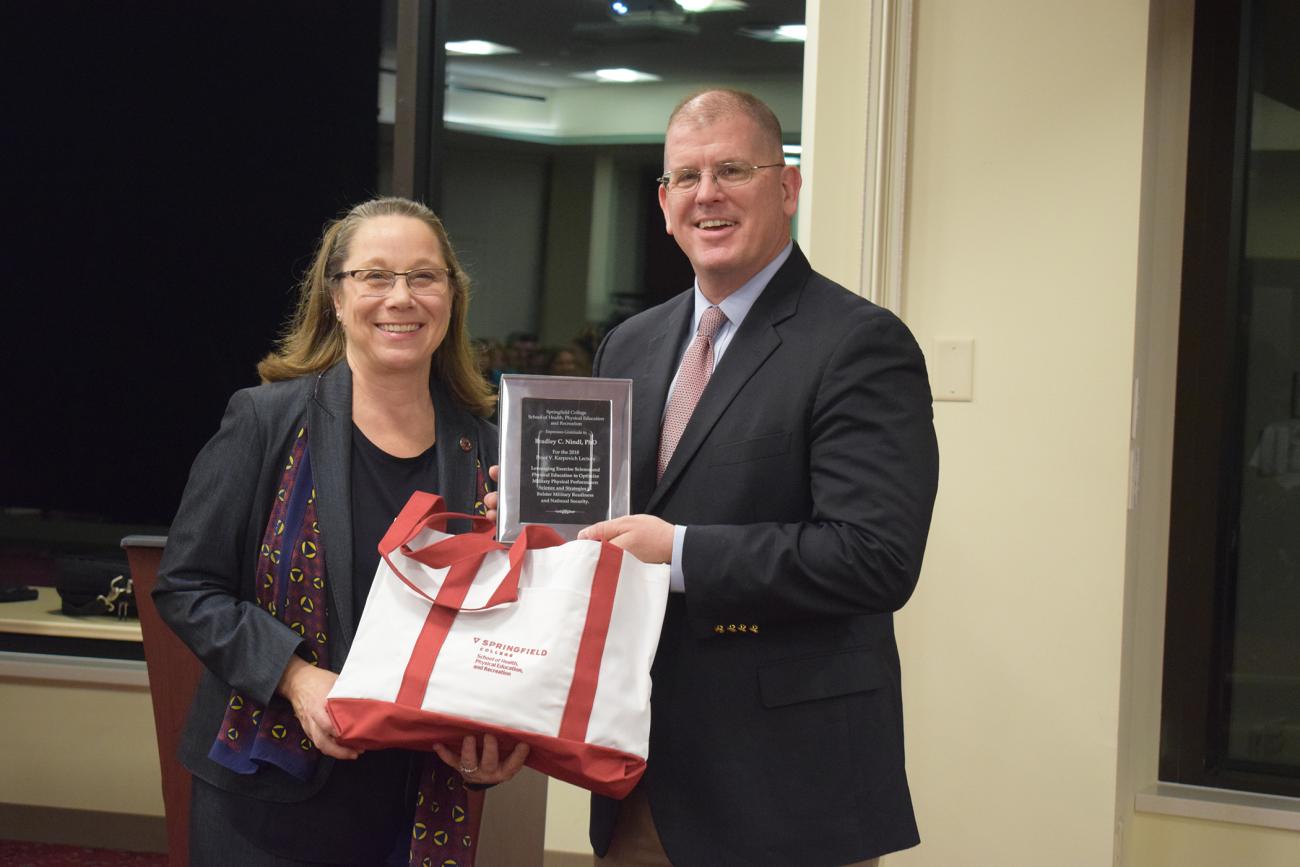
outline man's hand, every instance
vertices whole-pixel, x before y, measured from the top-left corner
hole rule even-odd
[[[457,768],[465,782],[482,785],[494,785],[509,780],[521,769],[529,751],[529,745],[519,742],[504,762],[500,761],[497,741],[494,735],[484,733],[482,755],[478,753],[476,739],[472,736],[465,736],[458,756],[442,744],[434,743],[433,749],[442,761],[452,768]]]
[[[497,509],[499,501],[499,496],[498,492],[494,490],[486,493],[483,500],[486,511],[484,516],[495,523],[497,520]],[[491,465],[488,470],[488,474],[491,480],[495,483],[499,480],[499,465]]]
[[[583,529],[577,537],[582,540],[607,541],[623,549],[646,564],[671,563],[674,535],[674,526],[655,516],[639,514],[600,522]]]
[[[296,655],[291,658],[276,690],[290,701],[294,712],[306,735],[323,754],[338,759],[355,760],[361,753],[337,743],[337,733],[326,710],[325,699],[337,678],[336,673],[313,666]]]

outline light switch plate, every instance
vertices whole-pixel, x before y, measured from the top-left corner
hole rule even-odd
[[[973,397],[973,338],[938,338],[934,341],[929,370],[933,400],[938,401],[971,401]]]

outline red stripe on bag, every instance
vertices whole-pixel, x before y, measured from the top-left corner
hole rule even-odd
[[[522,571],[525,554],[530,550],[560,546],[564,544],[563,538],[551,528],[543,525],[526,525],[520,535],[510,548],[508,558],[510,568],[506,578],[501,583],[483,608],[488,608],[518,599],[518,585]]]
[[[480,554],[475,557],[458,561],[450,566],[437,595],[434,601],[435,605],[456,611],[461,610],[485,558],[485,554]]]
[[[525,764],[548,775],[615,799],[625,799],[646,770],[644,756],[590,743],[584,743],[416,708],[396,707],[386,701],[349,698],[330,698],[328,712],[337,729],[348,733],[348,745],[363,749],[401,748],[427,751],[433,742],[441,743],[457,754],[464,735],[479,737],[485,733],[495,734],[501,754],[508,754],[518,742],[528,743],[531,749]]]
[[[575,663],[575,671],[558,733],[560,740],[585,741],[595,696],[600,666],[618,584],[623,554],[622,549],[608,543],[602,543],[593,581],[587,616]]]
[[[455,609],[463,602],[479,566],[481,559],[473,561],[463,561],[452,566],[439,596],[440,603],[431,606],[403,674],[401,684],[395,700],[398,705],[420,708],[422,704],[435,663],[457,613]],[[446,603],[451,607],[442,607],[443,593],[447,594]]]

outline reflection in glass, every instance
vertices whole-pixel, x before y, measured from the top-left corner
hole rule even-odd
[[[797,27],[775,35],[776,26],[804,24],[804,0],[757,0],[681,4],[672,0],[633,0],[621,13],[605,2],[543,2],[522,4],[515,0],[448,0],[439,7],[445,14],[445,103],[441,123],[440,202],[436,203],[475,288],[469,323],[493,379],[504,373],[546,373],[566,346],[589,359],[606,327],[691,286],[690,265],[664,229],[654,184],[662,171],[663,128],[672,109],[682,97],[707,85],[730,85],[755,92],[776,109],[792,146],[798,145],[802,94],[803,47]],[[396,29],[385,29],[384,58],[395,57]]]
[[[1251,59],[1251,106],[1245,168],[1244,253],[1239,277],[1244,380],[1239,411],[1242,468],[1234,555],[1236,567],[1228,676],[1229,699],[1227,761],[1240,769],[1293,775],[1300,771],[1300,74],[1295,63],[1294,46],[1300,38],[1300,16],[1288,11],[1292,4],[1275,1],[1255,3]]]

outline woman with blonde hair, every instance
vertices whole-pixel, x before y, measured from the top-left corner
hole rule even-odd
[[[297,308],[279,344],[257,367],[264,384],[233,395],[218,431],[196,458],[164,555],[154,599],[162,616],[206,666],[182,740],[181,759],[194,776],[190,863],[258,865],[472,863],[476,843],[469,831],[465,785],[501,783],[519,770],[528,748],[500,757],[493,737],[466,738],[458,756],[438,745],[435,755],[387,749],[361,754],[338,742],[324,701],[346,657],[377,566],[379,539],[413,490],[437,491],[455,512],[482,511],[488,467],[496,462],[496,432],[486,419],[495,400],[476,363],[467,334],[469,286],[440,220],[421,203],[385,197],[359,204],[327,227],[301,288]]]

